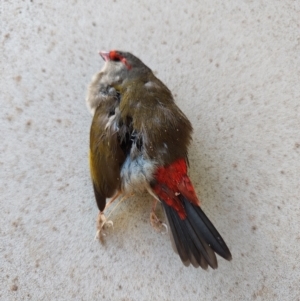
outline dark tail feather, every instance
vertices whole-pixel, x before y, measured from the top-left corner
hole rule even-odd
[[[165,214],[166,214],[168,220],[169,228],[171,229],[173,241],[176,247],[176,250],[180,257],[182,261],[185,265],[188,265],[190,261],[189,254],[187,237],[185,236],[183,231],[178,220],[175,215],[178,214],[173,210],[165,210]]]
[[[222,257],[227,260],[231,260],[232,258],[231,254],[226,244],[223,239],[219,233],[205,214],[200,207],[192,204],[186,200],[185,203],[185,209],[187,213],[188,218],[194,222],[194,227],[200,231],[205,240],[216,253]]]
[[[163,202],[162,203],[170,228],[175,247],[181,259],[186,266],[192,263],[193,266],[198,267],[199,265],[205,270],[209,264],[213,269],[217,268],[217,260],[214,252],[215,252],[227,260],[231,260],[231,254],[227,246],[221,236],[201,209],[201,208],[192,204],[185,198],[180,196],[187,214],[186,219],[182,220],[174,209]]]

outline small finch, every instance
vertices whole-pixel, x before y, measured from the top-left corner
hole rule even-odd
[[[200,207],[200,203],[190,179],[187,174],[188,150],[191,141],[192,125],[184,114],[177,106],[170,91],[153,73],[142,61],[130,53],[113,50],[109,52],[99,52],[106,63],[101,71],[94,76],[88,90],[87,103],[92,113],[93,117],[90,134],[90,169],[96,201],[99,209],[98,231],[100,232],[106,221],[104,211],[107,206],[106,199],[113,198],[110,202],[120,196],[128,196],[136,192],[148,191],[155,199],[153,208],[150,216],[152,225],[161,223],[154,213],[157,200],[161,203],[168,223],[173,244],[183,263],[187,266],[191,263],[195,267],[201,266],[204,270],[209,266],[214,269],[218,266],[215,252],[227,260],[231,260],[232,256],[226,244],[218,232]]]

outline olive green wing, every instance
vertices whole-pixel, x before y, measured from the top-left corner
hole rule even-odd
[[[99,105],[95,112],[92,123],[90,133],[90,152],[89,157],[90,169],[96,201],[100,211],[104,210],[106,203],[106,198],[112,197],[120,188],[121,183],[120,174],[120,169],[125,159],[124,154],[119,144],[118,134],[114,119],[115,117],[115,111],[119,103],[113,96],[110,100],[106,100]]]

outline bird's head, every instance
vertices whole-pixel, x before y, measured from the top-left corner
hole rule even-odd
[[[101,72],[108,74],[110,79],[112,83],[121,84],[121,85],[125,82],[135,81],[136,80],[147,75],[151,70],[139,59],[132,54],[128,52],[121,51],[115,50],[108,51],[110,52],[102,51],[99,53],[104,60],[105,64]]]
[[[108,52],[102,51],[99,53],[105,62],[104,67],[96,74],[95,74],[89,87],[86,102],[92,114],[93,115],[100,103],[107,100],[110,101],[111,97],[118,99],[120,94],[125,89],[133,83],[136,85],[137,82],[146,79],[152,72],[142,61],[130,53],[121,51],[112,50]]]

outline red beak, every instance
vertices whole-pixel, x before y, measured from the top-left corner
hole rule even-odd
[[[99,53],[101,57],[102,57],[104,61],[109,61],[110,60],[109,53],[109,52],[104,51],[100,51]]]

